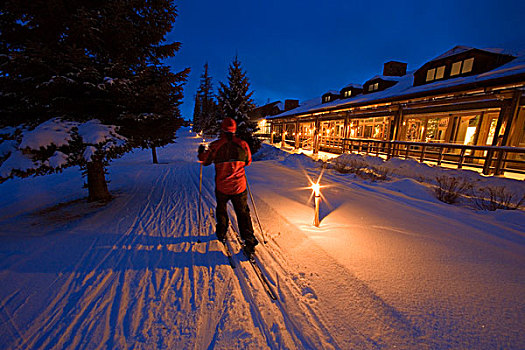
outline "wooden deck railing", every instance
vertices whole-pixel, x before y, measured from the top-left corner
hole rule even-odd
[[[437,163],[437,165],[446,164],[451,164],[455,165],[459,168],[466,166],[482,169],[483,174],[493,174],[502,175],[505,171],[525,174],[525,148],[515,147],[483,146],[443,143],[433,143],[398,141],[386,141],[367,139],[340,139],[340,146],[341,152],[354,152],[377,156],[382,155],[389,159],[393,157],[417,159],[420,162],[428,161]],[[326,147],[333,147],[334,142]],[[320,147],[324,147],[323,142]]]

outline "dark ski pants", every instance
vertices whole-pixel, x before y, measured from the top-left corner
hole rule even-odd
[[[217,237],[221,240],[226,234],[229,224],[229,219],[227,211],[227,204],[231,199],[236,215],[241,237],[247,245],[255,246],[258,243],[255,237],[250,215],[250,211],[247,202],[247,190],[239,194],[233,195],[227,195],[215,190],[217,204],[216,211],[216,220],[217,218],[216,231]]]

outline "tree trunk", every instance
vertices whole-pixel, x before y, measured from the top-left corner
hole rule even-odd
[[[157,155],[156,148],[155,146],[151,146],[153,160],[153,164],[158,164],[158,160]]]
[[[104,166],[101,161],[93,161],[88,163],[87,164],[87,182],[89,194],[88,199],[89,202],[96,201],[106,201],[111,199],[111,196],[108,190],[107,185],[105,178]]]

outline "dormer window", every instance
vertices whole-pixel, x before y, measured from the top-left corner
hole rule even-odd
[[[340,98],[340,96],[339,91],[330,91],[322,95],[321,100],[322,103],[326,103],[334,101]]]
[[[437,68],[436,72],[436,76],[435,78],[436,80],[441,79],[444,77],[445,70],[445,66],[441,66]]]
[[[373,83],[375,84],[370,84],[368,88],[368,90],[369,92],[376,91],[379,89],[379,83]]]
[[[349,84],[340,90],[339,94],[340,98],[349,98],[357,95],[363,92],[363,88],[361,85],[353,84]]]
[[[473,66],[474,58],[470,58],[468,59],[463,61],[462,72],[463,73],[467,73],[472,71]]]
[[[490,51],[460,46],[458,46],[434,59],[426,63],[417,70],[414,74],[414,80],[413,85],[418,86],[426,84],[431,84],[438,80],[453,79],[462,76],[468,76],[488,72],[513,60],[515,57],[510,55],[498,53]]]
[[[435,80],[442,79],[444,76],[445,71],[445,67],[444,65],[439,67],[430,69],[427,72],[426,81],[429,82]]]
[[[453,76],[459,75],[461,72],[461,74],[468,73],[472,71],[473,67],[474,58],[470,58],[465,60],[456,62],[452,64],[452,67],[450,75]]]

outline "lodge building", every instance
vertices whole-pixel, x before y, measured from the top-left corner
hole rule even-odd
[[[485,50],[462,46],[457,46],[426,63],[414,72],[407,72],[407,63],[391,61],[384,64],[383,74],[374,76],[362,84],[349,84],[338,91],[329,91],[318,98],[305,102],[294,108],[266,119],[270,126],[271,142],[298,148],[311,149],[315,155],[321,150],[333,152],[361,152],[380,156],[413,158],[421,161],[465,167],[479,168],[484,174],[501,174],[506,171],[525,173],[525,70],[525,55],[510,54],[501,50]]]

